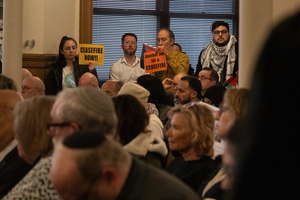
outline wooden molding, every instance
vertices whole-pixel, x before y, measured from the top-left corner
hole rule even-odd
[[[26,68],[37,67],[39,67],[44,68],[57,61],[58,55],[56,54],[24,54],[23,52],[22,66]]]
[[[56,54],[24,54],[23,52],[22,67],[28,69],[34,76],[38,76],[40,79],[44,81],[50,69],[50,65],[55,62],[57,61],[58,55]]]
[[[80,28],[79,39],[79,43],[86,44],[92,44],[92,37],[93,19],[93,0],[80,0],[80,25],[79,30]]]

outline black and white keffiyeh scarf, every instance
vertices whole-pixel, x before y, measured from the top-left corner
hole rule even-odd
[[[204,49],[201,55],[201,60],[202,68],[212,66],[214,70],[216,70],[220,77],[219,82],[221,79],[221,74],[224,68],[224,63],[227,55],[228,55],[227,64],[226,74],[225,78],[225,82],[233,73],[236,57],[235,47],[235,43],[237,42],[236,38],[232,35],[230,35],[230,39],[227,45],[226,45],[222,47],[217,46],[213,40],[210,41]]]

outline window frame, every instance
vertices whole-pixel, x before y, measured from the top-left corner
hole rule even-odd
[[[209,19],[216,20],[225,19],[232,19],[232,28],[229,33],[233,34],[239,41],[239,0],[234,0],[232,9],[234,13],[230,14],[217,14],[195,13],[182,13],[170,12],[170,1],[166,0],[156,0],[156,9],[154,10],[125,9],[103,8],[94,8],[93,4],[93,0],[80,0],[80,22],[79,39],[79,43],[86,44],[92,44],[93,40],[93,16],[98,14],[101,15],[147,15],[156,16],[157,20],[156,27],[157,31],[161,28],[166,27],[170,27],[170,19],[175,18],[203,19]]]
[[[169,13],[169,1],[163,0],[156,0],[156,11],[140,10],[130,9],[126,10],[114,9],[109,9],[93,8],[93,0],[80,0],[80,31],[79,29],[80,35],[79,42],[84,43],[91,44],[92,42],[93,17],[93,14],[101,13],[102,14],[114,14],[149,15],[154,15],[158,16],[159,22],[158,20],[159,28],[164,27],[169,27],[170,23],[170,18],[176,17],[185,18],[208,18],[212,19],[214,18],[218,19],[222,18],[227,19],[231,17],[231,14],[212,14],[190,13]],[[238,41],[239,33],[239,0],[235,0],[234,6],[233,29],[231,33],[235,35]]]

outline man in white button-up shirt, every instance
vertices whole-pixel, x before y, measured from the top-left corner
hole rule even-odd
[[[123,50],[124,54],[125,55],[121,58],[111,66],[110,73],[110,79],[112,80],[125,82],[136,82],[137,78],[145,73],[144,68],[143,70],[140,66],[140,59],[135,55],[137,48],[137,37],[135,34],[131,33],[125,33],[122,37],[122,43],[121,47]]]

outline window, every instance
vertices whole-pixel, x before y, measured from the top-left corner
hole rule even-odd
[[[180,44],[189,57],[191,66],[195,69],[200,52],[212,38],[210,31],[211,22],[218,20],[222,20],[229,23],[231,33],[237,37],[238,23],[238,0],[155,0],[93,0],[93,25],[92,44],[105,44],[104,66],[97,66],[97,70],[100,80],[109,80],[109,72],[111,65],[124,55],[121,46],[121,38],[124,33],[129,32],[135,33],[138,38],[138,47],[136,55],[141,58],[142,44],[145,43],[156,46],[156,37],[157,31],[162,27],[169,27],[175,33],[175,42]]]

